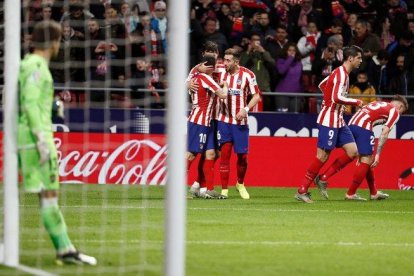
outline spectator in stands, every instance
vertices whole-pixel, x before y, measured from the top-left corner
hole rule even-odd
[[[87,20],[95,16],[87,9],[85,9],[83,1],[77,0],[71,2],[68,8],[68,11],[64,13],[61,19],[61,22],[67,21],[74,30],[75,31],[74,35],[80,39],[84,39],[84,35],[85,33]]]
[[[294,92],[298,93],[303,92],[302,84],[301,80],[302,76],[302,66],[301,57],[300,53],[296,44],[290,42],[285,45],[284,50],[282,55],[276,62],[276,68],[281,76],[280,80],[275,89],[276,92]],[[276,99],[276,110],[280,112],[285,112],[289,111],[294,112],[298,112],[301,110],[302,102],[302,98],[291,97],[287,96],[278,96]]]
[[[366,69],[367,62],[375,55],[376,55],[381,48],[380,40],[379,40],[378,36],[372,33],[368,32],[367,24],[368,23],[364,20],[359,19],[355,26],[355,36],[351,40],[350,45],[355,45],[361,47],[363,50],[363,61],[359,69],[362,71]]]
[[[261,91],[267,92],[271,92],[270,85],[270,76],[269,69],[274,70],[275,66],[275,60],[271,56],[269,52],[261,45],[261,38],[259,34],[253,33],[250,38],[250,42],[246,51],[242,52],[240,60],[240,65],[245,67],[251,70],[256,76],[257,83]]]
[[[387,16],[379,21],[379,26],[377,34],[379,36],[380,40],[380,44],[382,49],[386,49],[387,48],[389,44],[393,43],[395,39],[395,36],[391,33],[390,28],[391,25],[390,20]]]
[[[308,28],[308,23],[311,21],[318,25],[319,28],[322,15],[320,11],[313,9],[313,0],[303,0],[301,5],[296,5],[291,8],[289,12],[290,16],[289,17],[290,21],[289,22],[289,33],[293,41],[297,41],[303,36],[307,34]]]
[[[317,89],[316,76],[312,74],[312,65],[315,60],[318,41],[321,35],[315,22],[309,20],[306,34],[302,37],[301,37],[297,44],[299,50],[302,57],[303,73],[302,72],[303,87],[304,91],[309,92],[316,92]]]
[[[269,51],[273,58],[278,58],[282,54],[284,46],[289,42],[288,38],[287,27],[283,25],[277,25],[275,36],[271,44],[269,44]]]
[[[337,34],[342,35],[343,23],[339,18],[334,18],[331,24],[331,26],[323,31],[319,40],[318,40],[316,52],[317,55],[320,55],[322,50],[327,47],[327,42],[330,36],[337,35]]]
[[[52,7],[53,6],[49,5],[42,4],[41,16],[40,20],[51,20],[52,18]]]
[[[409,71],[413,71],[414,53],[414,48],[412,44],[413,38],[410,32],[407,30],[402,33],[400,37],[392,43],[387,46],[387,51],[390,55],[390,64],[389,69],[391,74],[398,70],[396,66],[397,63],[396,60],[398,56],[403,55],[405,56],[405,63]]]
[[[375,54],[367,65],[367,71],[368,81],[372,84],[376,91],[377,95],[386,94],[388,87],[388,72],[387,65],[389,61],[389,55],[386,50],[381,49],[376,56]]]
[[[352,99],[352,95],[364,95],[367,97],[363,97],[359,98],[364,104],[365,105],[376,100],[376,96],[375,98],[376,93],[375,88],[369,83],[367,74],[365,72],[361,71],[357,73],[357,82],[350,86],[349,91],[349,95]],[[345,109],[345,113],[347,114],[351,114],[359,110],[360,108],[358,107],[347,105]]]
[[[414,36],[414,19],[411,19],[407,24],[407,28],[413,38]]]
[[[212,41],[216,43],[218,45],[220,56],[223,56],[224,51],[229,47],[228,42],[225,36],[221,33],[217,31],[217,20],[213,18],[208,18],[205,20],[204,27],[204,39],[203,43],[206,41]]]
[[[161,36],[162,46],[165,52],[167,51],[167,39],[166,35],[167,29],[167,19],[166,15],[167,11],[166,12],[167,7],[165,2],[161,1],[156,1],[154,5],[153,18],[152,16],[151,23],[151,27],[155,32],[160,34]]]
[[[399,37],[405,29],[407,22],[407,6],[406,1],[400,0],[388,0],[386,1],[379,1],[384,5],[381,5],[378,11],[378,17],[383,18],[388,17],[391,23],[390,30],[395,36]]]
[[[258,24],[252,27],[252,28],[251,32],[254,33],[259,34],[261,39],[261,45],[267,50],[269,50],[269,45],[271,45],[273,40],[274,40],[276,35],[276,31],[272,28],[269,25],[269,15],[267,12],[263,11],[258,13]]]
[[[256,23],[255,16],[251,17],[252,22],[250,22],[250,18],[243,14],[243,10],[241,4],[239,0],[233,0],[230,5],[230,13],[229,17],[233,23],[232,26],[231,33],[228,39],[229,45],[241,44],[240,43],[244,35],[249,33],[252,26]]]
[[[225,37],[230,38],[232,32],[233,26],[233,18],[230,13],[231,13],[231,11],[229,5],[223,3],[220,8],[216,15],[219,22],[219,30],[223,35],[224,33]],[[228,42],[231,44],[231,41]]]
[[[346,23],[343,27],[344,45],[349,45],[351,41],[351,40],[355,35],[355,31],[356,23],[358,20],[358,15],[355,13],[350,13],[347,18]]]
[[[139,11],[140,13],[139,7],[136,3],[134,6],[134,14],[132,11],[128,2],[127,1],[123,1],[121,5],[121,11],[120,18],[123,23],[128,34],[133,32],[136,28],[138,23],[139,23],[139,15],[138,17]]]
[[[195,18],[201,22],[202,23],[204,23],[205,19],[208,17],[216,18],[216,14],[214,5],[213,1],[209,0],[193,0],[191,4],[191,9],[195,9]]]

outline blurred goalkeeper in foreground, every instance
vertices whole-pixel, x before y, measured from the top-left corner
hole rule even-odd
[[[56,262],[61,265],[67,263],[97,265],[95,258],[78,252],[70,240],[65,222],[58,205],[58,194],[59,186],[57,154],[53,139],[52,126],[52,106],[54,99],[54,93],[53,80],[48,65],[50,59],[58,54],[61,37],[61,28],[59,24],[53,21],[41,21],[35,27],[32,34],[34,50],[33,54],[28,54],[21,63],[19,78],[19,108],[18,131],[19,159],[20,168],[23,179],[23,184],[26,191],[39,194],[42,220],[56,250],[57,254]]]

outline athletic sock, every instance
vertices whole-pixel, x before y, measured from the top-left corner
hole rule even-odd
[[[226,143],[222,145],[220,152],[220,177],[221,181],[222,189],[228,189],[229,176],[230,172],[230,159],[231,155],[232,145],[231,143]]]
[[[301,186],[299,187],[298,192],[302,194],[307,193],[310,186],[313,181],[317,175],[324,164],[324,163],[317,158],[315,158],[308,169],[305,174],[305,177]]]
[[[375,183],[375,179],[374,172],[372,168],[369,168],[369,169],[366,176],[367,183],[370,191],[370,195],[376,195],[377,193],[377,191]]]
[[[327,181],[330,177],[338,172],[353,160],[353,158],[350,158],[348,155],[344,154],[340,156],[326,169],[326,171],[325,172],[321,174],[320,179],[323,181]]]
[[[197,180],[199,184],[200,182],[200,187],[205,187],[206,185],[206,180],[204,175],[203,168],[205,160],[205,156],[203,155],[201,155],[199,160],[198,167],[198,175]]]
[[[246,174],[248,162],[247,164],[247,154],[238,154],[237,167],[237,183],[242,184],[244,183],[244,179]]]
[[[360,163],[360,165],[356,167],[353,178],[353,181],[351,185],[348,190],[347,194],[350,195],[354,195],[356,192],[358,188],[364,179],[366,178],[368,170],[370,169],[370,165],[365,163]]]
[[[75,250],[74,246],[73,246],[67,233],[67,228],[62,214],[58,206],[57,202],[57,198],[43,198],[41,205],[41,215],[43,223],[47,231],[58,254],[60,254]]]
[[[204,161],[203,170],[203,174],[204,172],[206,186],[208,190],[213,190],[214,188],[214,166],[215,160],[206,160]]]

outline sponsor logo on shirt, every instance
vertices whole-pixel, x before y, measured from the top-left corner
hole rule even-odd
[[[231,95],[241,95],[242,91],[243,90],[239,89],[229,88],[228,90],[228,94]]]

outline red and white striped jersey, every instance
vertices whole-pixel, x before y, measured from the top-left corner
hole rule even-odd
[[[397,109],[390,103],[379,101],[375,101],[365,106],[354,115],[349,122],[349,125],[355,125],[363,128],[372,131],[373,127],[377,125],[383,124],[391,129],[396,123],[399,119],[400,115]]]
[[[216,96],[214,92],[222,88],[214,81],[212,77],[202,73],[197,73],[192,77],[197,79],[197,82],[199,87],[196,93],[191,93],[192,109],[188,118],[188,121],[201,125],[205,126],[209,126],[212,118],[212,114],[216,101]]]
[[[257,84],[256,78],[253,72],[246,68],[239,65],[239,70],[234,74],[228,74],[225,70],[221,69],[220,70],[221,81],[226,81],[228,85],[228,95],[226,99],[222,99],[218,102],[220,103],[218,120],[227,123],[239,125],[247,125],[248,123],[247,117],[240,121],[236,119],[236,114],[243,108],[247,106],[247,97],[250,93],[253,95],[259,93],[260,95],[260,90]]]
[[[345,66],[342,65],[334,70],[334,71],[319,84],[319,87],[323,93],[323,97],[322,108],[319,114],[317,119],[317,123],[324,126],[334,128],[340,128],[346,125],[343,118],[344,105],[353,105],[358,106],[361,101],[357,99],[352,99],[346,97],[349,87],[349,77],[347,72]]]

